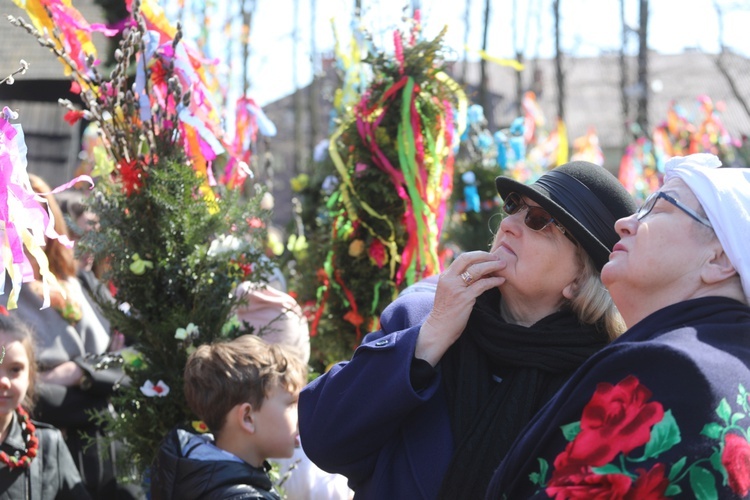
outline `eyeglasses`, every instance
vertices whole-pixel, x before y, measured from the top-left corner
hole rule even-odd
[[[535,231],[541,231],[550,224],[554,224],[564,235],[574,243],[576,242],[563,226],[558,223],[548,212],[541,207],[537,206],[531,206],[524,202],[521,196],[517,193],[510,193],[504,200],[503,210],[509,215],[513,215],[520,212],[525,209],[527,210],[524,220],[525,225],[529,228]]]
[[[656,203],[660,198],[667,201],[681,210],[698,222],[710,228],[712,228],[711,224],[708,219],[698,214],[697,212],[683,204],[674,198],[660,191],[652,194],[648,197],[637,213],[637,219],[640,220],[647,216],[654,207]]]

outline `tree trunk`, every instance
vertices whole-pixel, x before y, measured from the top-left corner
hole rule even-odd
[[[620,14],[622,34],[621,45],[619,56],[620,78],[621,106],[623,133],[623,143],[629,142],[629,99],[626,90],[628,86],[628,74],[627,61],[625,52],[629,33],[629,29],[625,20],[625,0],[620,0]]]
[[[563,55],[560,46],[561,33],[560,30],[560,0],[553,0],[554,35],[555,37],[555,63],[557,90],[557,117],[564,122],[565,118],[565,76],[562,67],[562,61]]]
[[[243,29],[241,41],[242,45],[242,50],[243,62],[242,95],[247,96],[250,85],[250,78],[248,69],[249,65],[250,47],[250,35],[252,31],[252,16],[255,6],[255,0],[242,0],[242,19]]]
[[[649,136],[648,109],[649,100],[648,69],[648,27],[649,5],[648,0],[640,0],[639,27],[638,79],[638,89],[639,87],[638,101],[637,122],[642,132],[645,136]]]
[[[294,140],[293,163],[293,171],[298,172],[303,171],[302,166],[305,158],[304,151],[305,147],[304,142],[302,125],[303,111],[303,101],[299,86],[298,67],[299,31],[299,0],[293,0],[293,21],[292,40],[293,52],[292,57],[293,73],[292,71],[294,88],[293,97],[293,113],[294,119],[293,132]]]
[[[488,89],[488,83],[487,62],[485,58],[480,58],[480,71],[481,75],[479,91],[479,100],[484,110],[487,121],[488,128],[493,129],[495,124],[494,115]],[[482,45],[482,50],[486,53],[488,46],[488,36],[490,20],[490,10],[491,0],[485,0],[483,36]]]
[[[310,0],[311,20],[311,36],[310,45],[312,69],[312,78],[309,90],[308,101],[310,126],[309,128],[310,134],[308,148],[308,152],[314,151],[316,144],[321,138],[320,93],[320,77],[321,71],[319,63],[319,56],[316,45],[316,0]]]
[[[466,4],[464,15],[464,24],[465,28],[464,39],[464,45],[463,60],[461,72],[460,81],[461,85],[466,85],[467,78],[468,60],[468,52],[469,36],[470,24],[471,0],[465,0]]]
[[[717,14],[718,26],[718,40],[720,49],[720,53],[715,59],[716,66],[728,83],[733,94],[740,104],[748,117],[750,118],[750,106],[745,98],[740,92],[736,81],[729,72],[725,59],[728,53],[724,44],[724,31],[723,14],[722,9],[718,2],[714,2],[714,6]]]

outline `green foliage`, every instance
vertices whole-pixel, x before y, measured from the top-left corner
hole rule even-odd
[[[90,208],[99,216],[101,230],[87,233],[81,245],[109,263],[109,270],[105,276],[116,288],[117,305],[101,303],[113,327],[132,340],[137,354],[126,355],[125,371],[131,379],[130,385],[121,387],[113,399],[118,415],[108,423],[113,434],[129,443],[130,459],[142,470],[150,464],[161,440],[173,426],[193,417],[184,400],[182,374],[188,354],[197,345],[237,335],[239,328],[223,328],[229,322],[236,299],[232,294],[234,287],[243,280],[264,281],[266,273],[262,256],[263,228],[252,229],[246,220],[264,215],[259,208],[260,196],[242,201],[236,191],[227,191],[214,200],[207,200],[200,192],[202,181],[190,167],[177,158],[161,161],[147,170],[141,189],[128,195],[116,184],[100,181],[91,199]],[[231,234],[241,243],[238,248],[225,252],[209,251],[209,244],[216,236]],[[155,384],[161,380],[171,389],[166,397],[147,397],[139,390],[147,380]],[[198,335],[182,340],[175,339],[176,330],[191,323],[198,327]],[[137,275],[132,266],[135,254],[152,265]],[[247,266],[252,266],[252,275],[246,276]],[[127,312],[123,312],[122,304],[128,304]]]
[[[456,99],[455,90],[437,76],[443,69],[442,34],[432,40],[415,40],[402,47],[403,58],[377,51],[370,53],[362,62],[371,66],[373,78],[358,104],[337,120],[337,130],[331,137],[335,157],[315,165],[306,185],[299,190],[302,207],[300,217],[308,245],[305,251],[295,251],[296,271],[290,282],[290,288],[307,311],[311,322],[312,365],[320,371],[333,362],[348,359],[364,334],[377,328],[379,315],[403,288],[428,275],[439,271],[439,263],[427,263],[430,250],[422,247],[407,225],[407,220],[424,217],[424,211],[409,215],[406,197],[415,198],[414,192],[408,192],[408,184],[423,174],[430,186],[425,190],[438,198],[447,194],[434,187],[439,184],[446,160],[445,148],[439,150],[435,143],[443,139],[444,129],[440,128]],[[411,95],[406,92],[413,81],[414,108],[419,118],[419,129],[411,136],[405,125],[404,110],[408,112]],[[423,259],[399,277],[397,272],[404,263],[401,258],[408,245],[423,253]],[[437,247],[440,228],[428,228],[430,245]],[[419,137],[424,159],[414,160],[415,137]],[[397,181],[384,164],[403,175],[407,181]],[[402,34],[397,32],[393,37],[403,42]],[[362,123],[373,129],[364,132]]]

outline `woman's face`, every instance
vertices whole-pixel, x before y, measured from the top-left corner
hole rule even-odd
[[[639,220],[636,214],[616,221],[615,228],[621,239],[615,246],[602,272],[602,279],[616,303],[625,303],[630,297],[649,298],[644,304],[653,304],[656,297],[670,297],[672,302],[691,288],[703,265],[715,249],[707,243],[713,239],[711,233],[676,206],[663,199],[658,199],[650,212]],[[690,208],[697,211],[700,207],[698,200],[688,186],[680,178],[673,178],[666,182],[660,190]]]
[[[507,262],[507,266],[501,273],[507,281],[500,287],[504,297],[509,298],[550,301],[559,303],[564,299],[572,298],[573,284],[582,269],[577,257],[577,249],[574,243],[565,236],[555,224],[549,224],[541,230],[535,231],[526,226],[524,219],[528,210],[524,209],[514,214],[506,216],[501,223],[490,252]],[[539,206],[526,196],[522,200],[531,207]]]
[[[30,366],[30,361],[26,349],[21,342],[13,339],[4,332],[0,332],[0,345],[5,346],[5,356],[0,366],[0,416],[4,416],[9,414],[15,410],[24,399],[29,388]]]

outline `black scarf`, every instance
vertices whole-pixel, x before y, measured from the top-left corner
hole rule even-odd
[[[508,323],[499,315],[500,293],[494,288],[478,297],[466,327],[460,338],[448,351],[440,363],[448,401],[455,447],[453,457],[440,491],[440,498],[483,498],[491,476],[523,428],[584,360],[607,344],[607,336],[603,328],[582,324],[571,310],[565,310],[551,314],[529,328]],[[493,380],[493,373],[502,373],[502,383]]]

